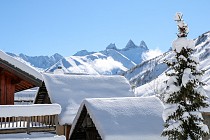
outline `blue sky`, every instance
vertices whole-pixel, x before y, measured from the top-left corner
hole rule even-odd
[[[115,43],[118,48],[123,48],[131,38],[138,46],[143,39],[150,49],[158,48],[163,52],[167,51],[171,45],[171,43],[176,37],[177,28],[174,20],[173,19],[176,12],[182,12],[184,15],[184,20],[189,26],[190,32],[188,38],[193,39],[205,32],[210,30],[210,14],[209,10],[210,0],[204,0],[201,1],[181,0],[172,1],[166,0],[96,0],[0,0],[0,49],[6,52],[10,52],[18,54],[23,53],[31,56],[40,55],[51,55],[55,53],[59,53],[64,56],[68,56],[72,55],[78,51],[85,49],[89,51],[98,51],[103,50],[111,43]]]

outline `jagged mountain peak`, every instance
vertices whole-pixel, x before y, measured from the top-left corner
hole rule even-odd
[[[130,39],[124,49],[137,48],[138,46],[134,44],[134,42]]]
[[[148,48],[146,44],[143,40],[141,41],[139,46],[138,46],[130,39],[124,49],[121,50],[127,50],[133,48],[141,48],[147,50],[148,50]]]
[[[148,50],[148,48],[145,42],[142,40],[140,43],[140,48],[144,48],[144,49]]]
[[[110,43],[106,48],[106,50],[111,49],[117,50],[117,48],[115,44],[116,43]]]

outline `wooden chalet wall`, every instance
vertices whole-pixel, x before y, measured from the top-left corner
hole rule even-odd
[[[3,61],[0,57],[0,105],[14,105],[14,96],[15,92],[17,92],[21,91],[35,87],[40,87],[42,82],[41,80],[36,78],[28,73],[18,68],[14,67],[15,66],[11,64],[4,60]]]
[[[15,89],[15,85],[13,76],[7,72],[3,71],[1,71],[0,74],[0,105],[13,105],[14,103],[14,97]]]
[[[17,92],[27,89],[31,89],[29,88],[36,87],[34,85],[28,82],[23,80],[24,79],[19,78],[13,74],[5,70],[2,70],[1,68],[0,73],[0,105],[14,105],[14,96],[15,92]]]

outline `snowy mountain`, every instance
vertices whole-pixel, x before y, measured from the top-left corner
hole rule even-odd
[[[22,53],[18,55],[11,53],[7,52],[8,55],[9,53],[9,55],[14,57],[20,61],[28,65],[30,65],[36,68],[41,71],[43,71],[48,68],[55,64],[56,63],[61,59],[64,57],[60,55],[61,54],[56,53],[53,55],[49,57],[50,56],[29,56],[22,54]]]
[[[73,73],[96,74],[103,74],[107,75],[120,74],[128,70],[143,61],[143,57],[142,57],[145,52],[149,51],[145,42],[141,41],[140,45],[135,45],[133,41],[131,39],[123,49],[118,49],[115,44],[112,44],[108,45],[106,49],[102,51],[98,52],[89,52],[86,50],[82,50],[78,52],[72,56],[66,57],[64,57],[57,53],[49,57],[50,56],[29,56],[22,54],[17,55],[12,53],[6,53],[14,57],[24,63],[28,65],[32,66],[36,68],[40,71],[52,72],[59,67],[63,67],[62,68],[65,73]]]
[[[130,59],[135,63],[137,64],[141,63],[143,59],[142,60],[142,56],[143,52],[150,50],[148,49],[146,43],[143,41],[142,40],[139,46],[137,46],[135,45],[132,40],[129,40],[129,41],[124,49],[118,51]]]
[[[138,87],[147,83],[153,80],[159,76],[161,74],[168,68],[166,64],[164,63],[163,63],[165,59],[172,57],[172,52],[167,52],[163,54],[150,60],[144,61],[141,63],[132,68],[124,73],[122,74],[130,81],[131,85],[136,85],[134,86]]]
[[[87,50],[83,50],[78,52],[72,56],[68,57],[66,57],[60,60],[55,64],[53,66],[46,70],[48,72],[52,72],[59,67],[62,67],[64,72],[67,73],[75,73],[96,74],[106,74],[104,75],[120,74],[128,70],[141,62],[142,62],[142,54],[148,51],[148,49],[144,41],[141,42],[139,46],[135,45],[133,41],[131,39],[123,49],[118,49],[115,44],[112,44],[108,45],[106,49],[102,51],[98,52],[88,52]]]
[[[174,54],[172,51],[168,51],[162,55],[150,60],[142,62],[142,63],[137,65],[129,70],[123,74],[130,82],[132,85],[136,87],[135,91],[138,97],[139,96],[147,96],[156,94],[156,92],[161,92],[164,87],[164,82],[167,78],[165,74],[165,73],[168,69],[167,65],[164,62],[163,64],[164,60],[165,60],[173,58]],[[210,90],[210,60],[209,62],[210,56],[210,32],[206,32],[194,40],[196,47],[196,48],[193,55],[200,59],[200,69],[205,70],[205,73],[203,77],[203,82],[204,82],[208,85],[205,87],[209,92]]]

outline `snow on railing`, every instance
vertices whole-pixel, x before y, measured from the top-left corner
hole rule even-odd
[[[41,104],[38,104],[34,105],[0,105],[0,134],[12,133],[23,132],[28,132],[26,133],[41,131],[54,131],[56,126],[58,123],[58,114],[60,114],[61,110],[61,109],[60,105],[56,104],[45,104],[39,105]]]

